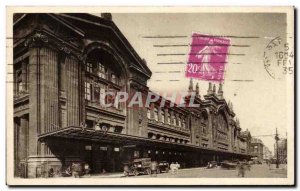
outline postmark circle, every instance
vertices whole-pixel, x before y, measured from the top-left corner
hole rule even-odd
[[[264,67],[270,77],[274,79],[281,79],[288,75],[293,75],[294,73],[294,53],[293,44],[289,43],[286,38],[281,37],[277,37],[275,38],[274,38],[269,42],[265,48],[263,57]]]

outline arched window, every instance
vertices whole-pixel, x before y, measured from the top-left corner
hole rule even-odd
[[[203,136],[207,135],[208,131],[208,116],[207,112],[203,111],[201,114],[200,122],[200,126],[202,131],[202,135],[205,135]]]
[[[161,108],[161,122],[165,123],[165,113],[163,108]]]
[[[167,114],[167,122],[170,126],[171,122],[171,115],[169,111]]]
[[[177,117],[175,111],[173,114],[172,120],[172,124],[175,126],[177,126],[177,122],[176,117]]]
[[[186,128],[185,118],[184,120],[183,118],[182,123],[182,127],[185,128]]]
[[[123,77],[124,73],[118,63],[113,56],[109,53],[103,50],[95,49],[88,53],[87,58],[85,64],[85,77],[86,81],[85,82],[85,96],[86,100],[90,101],[92,107],[96,107],[105,108],[108,104],[112,108],[119,110],[122,105],[118,103],[117,97],[117,93],[122,89],[120,82]]]
[[[147,118],[150,119],[151,119],[151,109],[149,108],[147,108]]]
[[[228,139],[229,129],[228,127],[227,120],[224,113],[222,112],[217,116],[216,121],[218,121],[217,126],[217,138],[225,140]]]
[[[156,108],[154,108],[154,118],[157,122],[158,120],[158,109]]]

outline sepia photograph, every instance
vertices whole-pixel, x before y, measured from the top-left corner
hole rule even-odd
[[[7,45],[6,82],[7,88],[6,122],[7,185],[13,185],[155,185],[159,186],[168,185],[272,185],[291,186],[295,184],[295,140],[294,97],[295,93],[294,42],[294,7],[122,7],[7,7]]]

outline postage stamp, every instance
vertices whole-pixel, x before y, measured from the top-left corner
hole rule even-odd
[[[214,36],[197,33],[193,33],[192,36],[191,49],[189,55],[186,73],[186,77],[194,78],[202,80],[209,81],[222,82],[224,79],[225,64],[226,64],[230,43],[230,39],[228,38]]]
[[[112,8],[106,7],[71,7],[10,7],[7,11],[7,45],[6,146],[7,185],[120,185],[156,185],[160,186],[173,185],[294,185],[295,149],[294,118],[294,80],[293,7],[233,8],[134,7]]]

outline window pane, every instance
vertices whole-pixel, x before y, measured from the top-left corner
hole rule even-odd
[[[91,84],[89,82],[85,82],[85,99],[87,100],[91,100]]]

